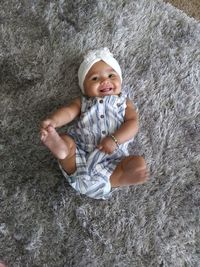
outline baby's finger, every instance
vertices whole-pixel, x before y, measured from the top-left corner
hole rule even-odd
[[[100,144],[96,146],[98,147],[97,148],[100,150],[104,149],[102,148],[104,147]]]
[[[103,147],[100,151],[106,154],[110,154],[110,153],[107,149]]]
[[[48,120],[44,120],[46,121],[42,121],[41,124],[41,128],[46,128],[50,125],[50,121]]]
[[[48,134],[48,132],[44,129],[43,128],[40,132],[40,137],[41,141],[45,141],[44,140]]]

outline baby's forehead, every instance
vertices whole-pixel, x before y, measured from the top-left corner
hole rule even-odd
[[[112,67],[103,61],[101,61],[103,60],[99,61],[93,64],[89,70],[88,73],[90,75],[93,73],[99,72],[103,70],[104,71],[115,71]]]

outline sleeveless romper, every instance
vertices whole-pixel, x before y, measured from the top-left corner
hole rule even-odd
[[[113,95],[100,98],[97,97],[93,98],[89,98],[85,96],[82,96],[81,105],[81,113],[80,117],[75,124],[68,128],[67,134],[72,137],[76,144],[76,172],[69,176],[59,163],[59,165],[63,174],[72,187],[77,191],[90,197],[96,199],[108,199],[111,195],[111,190],[110,177],[117,165],[124,157],[128,155],[128,145],[133,139],[120,145],[111,155],[106,154],[100,151],[97,146],[103,138],[115,132],[121,125],[124,121],[124,118],[126,106],[126,96],[122,94],[118,96]]]

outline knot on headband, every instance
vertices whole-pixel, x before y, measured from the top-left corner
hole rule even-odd
[[[84,88],[83,84],[86,76],[91,67],[97,62],[102,60],[103,61],[107,64],[111,66],[118,74],[120,76],[121,82],[122,80],[122,74],[121,69],[117,61],[113,56],[113,54],[109,51],[110,50],[106,47],[95,50],[92,50],[87,53],[84,57],[84,59],[79,68],[78,73],[79,85],[83,93],[84,93]]]
[[[92,50],[87,53],[88,54],[84,56],[84,61],[89,63],[89,62],[93,61],[98,58],[106,58],[104,57],[108,56],[106,57],[111,56],[113,57],[113,55],[109,50],[107,47],[103,47],[105,48],[101,48],[97,50]]]

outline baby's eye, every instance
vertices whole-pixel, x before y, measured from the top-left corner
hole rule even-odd
[[[110,75],[107,77],[112,78],[114,77],[114,74],[108,74]]]
[[[98,79],[98,77],[96,76],[94,77],[92,77],[92,81],[97,81]]]

